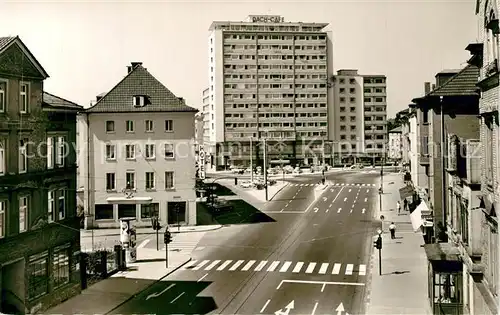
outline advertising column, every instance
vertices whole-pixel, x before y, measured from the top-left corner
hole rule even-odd
[[[136,232],[135,227],[133,222],[136,218],[122,218],[120,225],[121,228],[120,233],[120,241],[122,245],[125,250],[126,263],[132,263],[136,262],[137,258],[136,239]]]

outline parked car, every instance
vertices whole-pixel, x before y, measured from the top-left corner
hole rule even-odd
[[[233,205],[226,200],[218,200],[213,204],[212,211],[216,213],[227,212],[234,210],[234,209]]]
[[[295,167],[295,169],[293,171],[294,174],[301,174],[303,172],[301,168],[297,167]]]
[[[245,182],[241,182],[240,186],[243,188],[249,188],[253,187],[253,183],[249,181],[243,181]]]

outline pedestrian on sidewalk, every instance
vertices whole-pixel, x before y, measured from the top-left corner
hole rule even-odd
[[[408,202],[406,198],[405,198],[403,203],[404,207],[404,211],[408,211]]]
[[[400,214],[401,206],[400,201],[398,200],[396,205],[398,213],[398,216]]]
[[[389,228],[391,236],[391,239],[395,239],[396,226],[393,221],[390,225]]]

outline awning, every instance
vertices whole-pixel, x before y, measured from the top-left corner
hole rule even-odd
[[[425,219],[430,217],[428,213],[430,212],[425,202],[422,201],[410,215],[411,222],[413,227],[414,231],[417,231],[421,226],[426,227],[432,227],[434,222],[425,220]]]
[[[125,196],[121,197],[109,197],[107,198],[107,202],[111,204],[150,204],[152,201],[152,197],[130,197],[128,198]]]
[[[413,196],[414,190],[412,186],[406,186],[400,189],[399,188],[400,197],[402,200],[407,198]]]

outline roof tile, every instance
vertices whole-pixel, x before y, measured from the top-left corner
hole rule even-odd
[[[468,65],[442,85],[427,94],[426,96],[472,96],[479,95],[479,90],[476,85],[478,81],[479,73],[479,68],[474,65]]]
[[[86,112],[91,113],[137,112],[197,112],[198,110],[185,104],[184,100],[176,96],[141,65],[137,64],[127,76],[123,79],[110,91],[106,94],[93,106],[87,109]],[[133,96],[142,95],[147,96],[148,101],[146,105],[139,107],[133,105]]]
[[[75,109],[79,110],[84,108],[81,106],[77,104],[62,98],[49,93],[44,91],[43,94],[43,103],[50,106],[55,108],[68,109]]]
[[[1,50],[8,45],[11,41],[15,39],[17,37],[0,37],[0,50]]]

